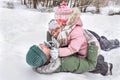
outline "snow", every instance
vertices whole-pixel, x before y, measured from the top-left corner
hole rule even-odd
[[[111,12],[115,13],[119,13],[120,11],[120,6],[106,6],[108,7],[101,8],[100,12],[101,11],[100,13],[106,15],[107,15]]]
[[[5,5],[1,3],[3,2],[1,0],[0,2],[0,46],[0,80],[74,80],[104,80],[119,80],[120,78],[120,62],[119,64],[120,58],[120,48],[115,49],[108,52],[101,51],[101,55],[102,53],[105,57],[105,60],[114,64],[113,73],[113,75],[111,76],[103,76],[99,74],[92,74],[87,72],[83,74],[65,73],[58,73],[46,75],[44,74],[39,74],[33,71],[29,65],[27,63],[26,65],[25,58],[26,54],[30,46],[34,44],[39,44],[39,43],[44,41],[46,37],[46,33],[48,25],[49,20],[53,18],[54,17],[54,13],[43,13],[33,10],[21,9],[17,7],[18,8],[13,9],[3,8],[1,5]],[[83,28],[89,29],[94,31],[100,34],[100,35],[104,35],[108,37],[109,39],[113,39],[118,38],[120,41],[120,26],[119,28],[120,22],[120,16],[112,16],[100,15],[94,14],[96,15],[90,15],[82,14],[81,17],[82,20],[84,25]]]

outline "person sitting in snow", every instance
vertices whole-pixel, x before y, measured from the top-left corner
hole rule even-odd
[[[113,50],[111,49],[115,49],[119,47],[120,47],[120,41],[118,39],[114,39],[108,40],[105,36],[101,36],[101,37],[96,33],[90,30],[86,30],[88,31],[96,37],[99,42],[101,50],[108,51]],[[49,41],[53,40],[52,35],[55,39],[55,34],[53,34],[53,31],[55,31],[60,28],[61,28],[57,21],[55,19],[51,19],[53,20],[50,20],[49,24],[49,28],[47,32],[47,41]],[[56,34],[60,34],[58,33],[60,32],[56,33]]]

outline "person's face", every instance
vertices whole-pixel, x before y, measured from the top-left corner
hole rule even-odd
[[[57,28],[52,31],[52,34],[56,39],[57,37],[61,31],[64,27],[64,23],[63,25],[59,20],[56,20],[60,26],[60,27]]]
[[[52,34],[56,39],[61,30],[60,26],[59,28],[57,28],[52,31]]]
[[[44,52],[48,59],[50,59],[50,49],[45,46],[46,45],[42,44],[38,46],[40,47],[39,48]]]

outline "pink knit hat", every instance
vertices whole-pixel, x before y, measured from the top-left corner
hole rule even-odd
[[[73,10],[69,7],[68,7],[66,2],[62,2],[60,5],[60,7],[58,7],[55,11],[55,19],[56,19],[63,23],[64,24],[66,24],[67,21],[71,14],[72,14]]]

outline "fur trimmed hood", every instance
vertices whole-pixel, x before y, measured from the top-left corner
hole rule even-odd
[[[66,25],[71,26],[76,24],[77,25],[83,26],[81,25],[83,25],[81,20],[80,17],[80,11],[76,6],[74,9],[73,7],[73,12],[67,22]]]

